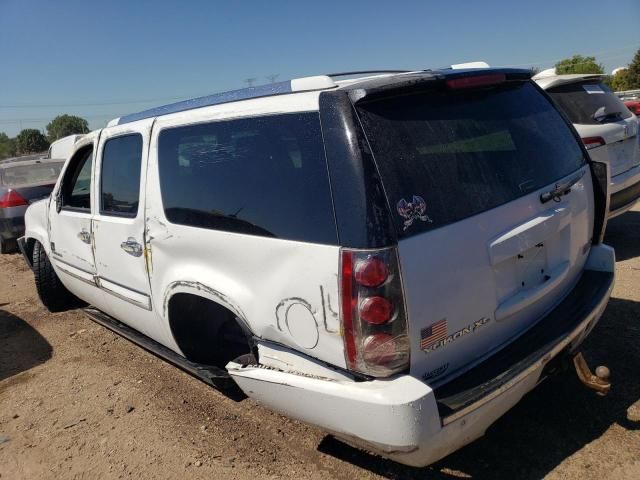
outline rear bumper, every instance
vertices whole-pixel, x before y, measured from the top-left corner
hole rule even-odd
[[[560,305],[509,346],[463,375],[435,390],[417,378],[405,375],[389,379],[360,382],[331,380],[253,366],[243,366],[232,362],[226,368],[245,393],[274,410],[319,426],[350,442],[375,451],[398,462],[414,466],[425,466],[442,458],[484,434],[486,429],[512,407],[547,374],[546,366],[557,356],[575,350],[601,317],[613,288],[615,258],[612,248],[602,245],[592,248],[584,274],[574,289]]]
[[[12,240],[16,239],[24,234],[25,226],[24,219],[23,215],[18,217],[12,217],[6,218],[0,217],[0,235],[3,240]]]
[[[640,165],[612,178],[610,186],[610,194],[609,219],[626,212],[633,207],[640,197]]]

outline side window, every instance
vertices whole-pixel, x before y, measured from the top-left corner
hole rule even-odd
[[[61,191],[62,195],[62,207],[68,209],[83,210],[90,211],[91,207],[91,175],[93,151],[92,145],[78,151],[70,161],[69,165],[62,183]]]
[[[318,113],[305,112],[216,122],[166,129],[159,134],[159,165],[161,190],[165,214],[170,222],[197,227],[254,235],[335,245],[337,238],[326,163]]]
[[[135,217],[138,211],[141,171],[142,137],[139,133],[112,138],[106,141],[102,155],[100,188],[101,198],[100,213],[104,215]]]

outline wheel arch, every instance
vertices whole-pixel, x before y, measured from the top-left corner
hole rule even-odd
[[[241,308],[224,294],[204,284],[194,281],[174,281],[167,288],[163,300],[163,316],[166,320],[172,339],[186,358],[199,363],[217,364],[211,358],[212,353],[221,368],[241,353],[249,353],[253,347],[253,333]],[[246,341],[247,350],[239,353],[239,335],[243,335]],[[234,337],[230,342],[227,336],[216,333],[223,329]]]

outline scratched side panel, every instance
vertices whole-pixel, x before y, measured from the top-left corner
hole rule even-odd
[[[149,159],[145,216],[146,222],[146,251],[154,311],[158,318],[158,328],[170,335],[167,311],[169,297],[180,292],[195,293],[219,303],[232,310],[254,335],[283,344],[313,357],[341,367],[345,366],[342,338],[340,334],[338,292],[339,247],[197,228],[168,223],[163,210],[157,164],[157,139],[161,128],[207,121],[277,113],[318,111],[318,92],[246,101],[173,114],[157,119],[152,136]],[[178,351],[178,346],[172,343],[168,347]]]
[[[256,336],[284,344],[321,360],[344,367],[343,345],[339,327],[338,282],[336,275],[339,263],[339,248],[335,247],[206,230],[173,224],[169,235],[162,219],[151,216],[148,220],[153,271],[151,279],[154,309],[162,318],[162,323],[168,328],[167,306],[170,296],[179,292],[188,292],[204,296],[225,306],[235,313]]]

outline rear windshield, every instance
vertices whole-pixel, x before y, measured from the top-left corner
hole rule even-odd
[[[34,184],[55,183],[59,175],[64,162],[59,162],[49,163],[21,165],[6,168],[0,171],[2,185],[7,186],[17,186]]]
[[[632,114],[620,99],[611,91],[609,87],[597,81],[584,82],[567,84],[552,88],[547,91],[558,104],[574,124],[589,124],[593,125],[618,121],[624,119],[630,118]]]
[[[551,103],[527,82],[491,88],[453,91],[441,89],[378,100],[358,105],[359,114],[371,145],[389,199],[399,236],[404,237],[451,223],[509,202],[562,178],[585,164],[583,153],[569,127]]]

